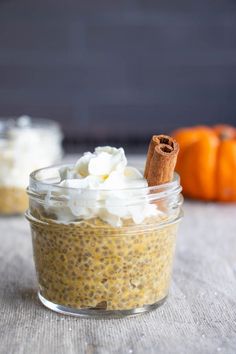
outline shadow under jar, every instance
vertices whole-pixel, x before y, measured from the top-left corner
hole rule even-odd
[[[64,166],[56,166],[36,171],[31,174],[28,190],[30,205],[26,215],[31,225],[34,257],[39,287],[38,296],[42,303],[47,307],[57,312],[79,316],[106,317],[118,317],[137,314],[154,309],[164,302],[168,294],[171,277],[177,230],[182,214],[181,208],[182,202],[181,189],[178,174],[172,182],[160,186],[143,188],[133,188],[122,190],[89,190],[61,187],[56,184],[60,182],[59,171]],[[110,206],[110,212],[116,208],[129,208],[137,210],[145,204],[155,204],[156,214],[146,218],[139,223],[127,218],[121,219],[120,226],[113,226],[98,216],[104,212],[101,200],[114,193],[118,193],[120,202]],[[96,211],[96,216],[89,218],[76,218],[76,208],[90,208]]]

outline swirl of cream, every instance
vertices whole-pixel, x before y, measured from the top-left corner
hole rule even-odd
[[[93,153],[87,152],[78,160],[73,168],[66,167],[60,170],[61,181],[59,185],[61,186],[63,195],[67,197],[67,203],[66,208],[57,208],[57,210],[52,210],[57,216],[59,220],[68,221],[80,219],[88,219],[97,217],[114,227],[122,226],[125,219],[131,219],[137,224],[142,223],[145,218],[157,215],[158,211],[155,205],[148,202],[146,188],[148,185],[146,180],[143,176],[136,168],[127,166],[127,160],[123,148],[118,149],[113,147],[106,146],[104,147],[97,147]]]

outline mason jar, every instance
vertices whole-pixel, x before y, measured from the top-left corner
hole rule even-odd
[[[62,155],[62,134],[59,125],[54,121],[43,119],[32,119],[26,115],[18,118],[8,118],[6,119],[0,118],[0,208],[0,214],[5,215],[20,214],[25,212],[28,207],[28,197],[26,192],[26,188],[28,184],[28,177],[30,173],[36,169],[48,166],[59,161]]]
[[[31,174],[28,190],[29,200],[29,208],[26,213],[26,217],[30,223],[31,227],[34,258],[38,282],[38,295],[41,302],[50,309],[60,313],[78,316],[107,317],[119,317],[136,314],[155,309],[166,300],[170,286],[177,231],[182,214],[181,206],[182,202],[181,188],[178,175],[176,173],[172,182],[158,186],[141,188],[132,188],[120,190],[89,190],[64,187],[57,185],[60,181],[60,173],[66,166],[54,166],[36,171]],[[86,218],[76,218],[76,210],[81,215],[83,208],[96,211],[96,215],[102,215],[104,206],[101,202],[115,193],[118,197],[115,203],[109,206],[111,215],[113,210],[129,208],[136,211],[145,203],[152,205],[156,212],[153,216],[140,220],[121,219],[120,226],[114,226],[98,217]]]

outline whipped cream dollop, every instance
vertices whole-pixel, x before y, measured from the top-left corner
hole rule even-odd
[[[0,120],[0,187],[11,187],[26,188],[28,183],[28,176],[33,170],[48,166],[60,160],[62,153],[61,145],[62,135],[57,125],[48,121],[38,120],[34,121],[29,116],[22,116],[16,120],[10,119],[3,121]]]
[[[122,226],[125,219],[132,219],[135,224],[141,224],[145,218],[157,215],[158,211],[155,205],[150,203],[147,196],[147,189],[148,185],[146,180],[140,172],[136,168],[127,166],[127,160],[123,148],[106,147],[97,147],[93,153],[87,152],[81,157],[73,167],[64,167],[59,170],[61,181],[59,184],[60,188],[60,194],[67,197],[67,201],[66,205],[57,207],[50,205],[50,196],[47,198],[48,210],[57,215],[58,220],[66,222],[79,219],[88,219],[97,217],[115,227]],[[57,194],[59,193],[57,188]]]

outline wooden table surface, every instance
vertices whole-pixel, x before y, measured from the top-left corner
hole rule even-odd
[[[144,354],[161,353],[172,354],[219,353],[236,354],[236,205],[206,204],[186,201],[184,207],[185,215],[179,230],[172,285],[168,300],[163,306],[152,312],[131,318],[104,320],[83,319],[64,316],[55,313],[43,307],[39,302],[36,295],[37,288],[32,257],[31,239],[29,226],[24,217],[18,217],[0,218],[0,354],[11,354],[15,353],[30,354],[42,354],[46,353],[67,354],[79,353],[84,354],[114,354],[133,353]]]

